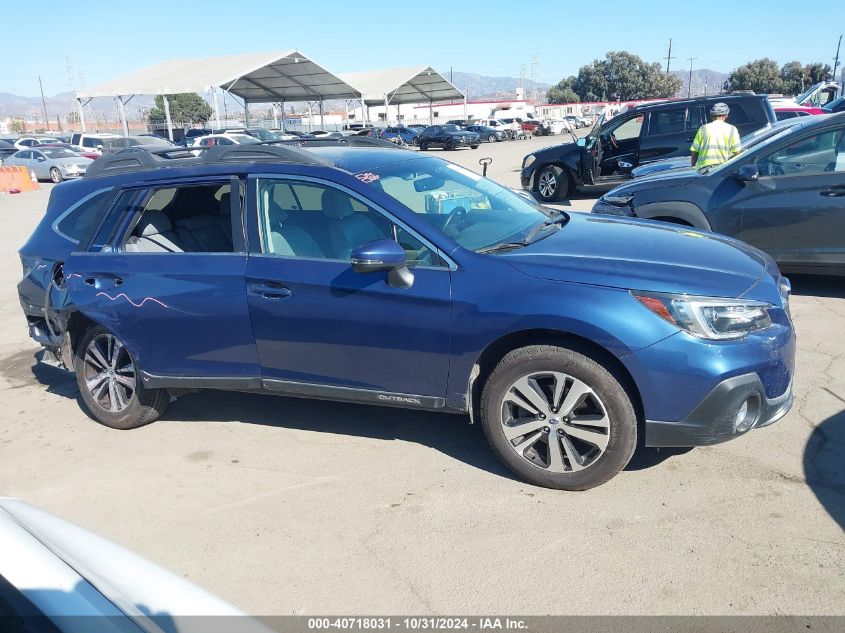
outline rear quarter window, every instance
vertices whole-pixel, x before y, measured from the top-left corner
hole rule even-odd
[[[740,125],[752,122],[752,120],[747,111],[745,106],[738,103],[729,104],[730,110],[727,122],[733,125]]]
[[[74,243],[78,244],[87,237],[107,209],[111,200],[113,189],[105,189],[91,193],[65,211],[56,221],[53,226],[56,233]]]

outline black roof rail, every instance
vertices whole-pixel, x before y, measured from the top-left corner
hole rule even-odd
[[[282,162],[298,164],[327,165],[325,161],[299,147],[287,145],[257,143],[245,145],[183,148],[179,147],[149,150],[137,147],[125,148],[103,155],[90,164],[86,172],[86,177],[97,177],[167,167],[193,166],[224,163],[269,162]],[[201,152],[199,156],[192,155],[194,151]]]

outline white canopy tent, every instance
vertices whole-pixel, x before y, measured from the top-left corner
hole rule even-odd
[[[428,102],[430,111],[434,102],[461,100],[466,101],[466,96],[442,75],[428,66],[417,66],[376,71],[339,74],[339,78],[359,92],[365,105],[385,105],[386,119],[389,105],[415,104]]]
[[[169,136],[173,138],[169,104],[166,94],[213,92],[216,126],[220,127],[219,110],[217,102],[217,87],[239,97],[243,100],[248,125],[248,104],[253,103],[273,103],[289,101],[314,101],[320,104],[321,118],[323,113],[323,102],[328,99],[360,99],[362,93],[297,50],[283,52],[173,60],[154,65],[79,92],[76,96],[82,129],[85,131],[83,105],[95,97],[110,97],[117,98],[125,135],[129,135],[124,106],[134,95],[162,95]]]

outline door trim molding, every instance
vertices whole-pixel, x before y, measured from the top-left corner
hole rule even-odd
[[[194,389],[212,389],[242,391],[263,391],[285,396],[418,409],[446,409],[446,398],[442,397],[400,393],[376,390],[274,379],[265,379],[255,376],[216,376],[210,377],[175,375],[160,375],[140,371],[144,387],[149,388]]]

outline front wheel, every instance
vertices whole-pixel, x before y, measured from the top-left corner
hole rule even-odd
[[[637,439],[637,419],[631,399],[620,383],[604,366],[587,356],[565,347],[538,345],[514,350],[504,357],[485,383],[481,401],[481,420],[486,437],[497,456],[522,479],[535,485],[566,490],[584,490],[606,483],[625,467],[633,454]]]
[[[535,187],[538,198],[544,202],[555,202],[565,197],[569,192],[569,179],[567,174],[562,168],[555,166],[546,166],[541,169],[537,175],[536,187]]]
[[[428,145],[424,143],[419,143],[419,145],[418,146],[420,151],[427,151],[428,149]]]
[[[62,174],[60,170],[56,167],[52,167],[50,170],[50,177],[52,182],[57,183],[61,183],[64,179]]]
[[[475,145],[471,145],[471,149],[476,149],[480,146],[476,144]]]
[[[488,142],[491,143],[495,142],[497,140],[495,135],[494,134],[490,134],[487,139]]]
[[[84,409],[95,421],[112,428],[126,430],[137,428],[153,422],[164,412],[169,402],[169,395],[166,389],[147,389],[143,386],[133,357],[120,340],[104,328],[98,326],[88,330],[82,338],[75,353],[74,368]]]
[[[446,142],[445,146],[445,150],[449,151],[453,151],[457,148],[456,147],[455,143],[451,139]]]

